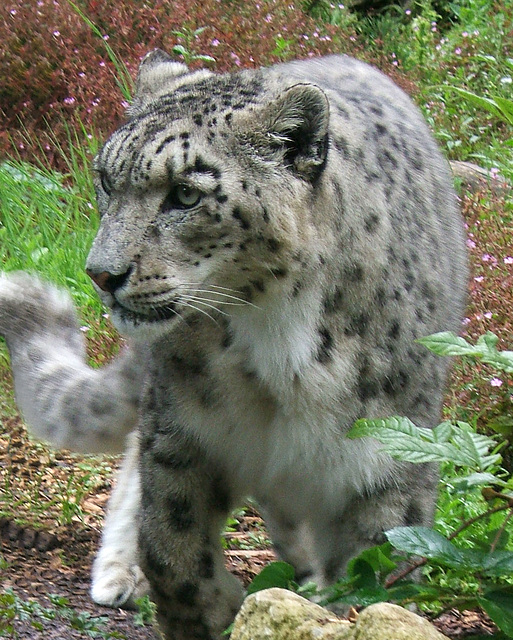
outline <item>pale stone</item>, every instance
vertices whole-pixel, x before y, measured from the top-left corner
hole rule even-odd
[[[379,603],[370,606],[360,612],[354,628],[354,640],[448,640],[446,636],[441,633],[427,620],[399,606],[388,603]]]
[[[339,619],[331,612],[287,590],[272,588],[248,596],[235,620],[230,640],[448,640],[446,636],[437,631],[435,627],[426,620],[396,605],[385,603],[371,605],[360,613],[355,624]]]
[[[273,588],[252,594],[246,598],[239,613],[236,618],[230,640],[353,640],[352,624],[347,621],[340,620],[329,611],[287,590]]]

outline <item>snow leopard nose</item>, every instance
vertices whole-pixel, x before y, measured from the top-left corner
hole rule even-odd
[[[100,289],[111,294],[113,294],[126,283],[132,269],[128,269],[125,273],[119,274],[113,274],[107,271],[97,272],[90,269],[85,269],[88,275],[96,284]]]

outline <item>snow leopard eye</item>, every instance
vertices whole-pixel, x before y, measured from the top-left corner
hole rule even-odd
[[[101,184],[103,190],[107,195],[111,195],[112,189],[112,184],[110,180],[104,171],[101,171],[99,175]]]
[[[161,206],[161,210],[177,209],[188,209],[192,208],[198,204],[202,197],[202,193],[196,188],[184,184],[180,184],[173,187],[164,201]]]

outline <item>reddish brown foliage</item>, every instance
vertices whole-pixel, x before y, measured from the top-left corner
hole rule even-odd
[[[123,99],[115,80],[116,69],[108,57],[104,42],[77,13],[67,0],[8,0],[0,5],[0,39],[3,51],[0,61],[0,117],[4,123],[0,132],[0,152],[12,152],[11,137],[22,157],[30,159],[42,152],[51,160],[55,160],[55,139],[66,148],[65,121],[73,127],[80,120],[88,131],[97,131],[102,137],[118,124],[123,111]],[[94,22],[118,58],[123,61],[134,77],[140,59],[149,50],[159,47],[169,51],[178,43],[186,45],[195,53],[207,54],[216,58],[215,69],[221,71],[266,65],[278,61],[277,42],[281,37],[287,42],[286,58],[356,50],[356,39],[345,32],[343,37],[333,28],[318,24],[302,12],[294,0],[214,0],[141,3],[136,0],[76,0],[80,10]],[[207,27],[192,43],[183,43],[173,32],[185,28],[192,30]]]

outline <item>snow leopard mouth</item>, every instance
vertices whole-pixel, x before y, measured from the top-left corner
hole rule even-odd
[[[176,318],[181,314],[175,302],[169,302],[161,306],[153,306],[143,312],[130,309],[114,300],[112,307],[112,313],[115,319],[125,325],[131,325],[135,327],[146,324],[155,324],[171,320]]]

